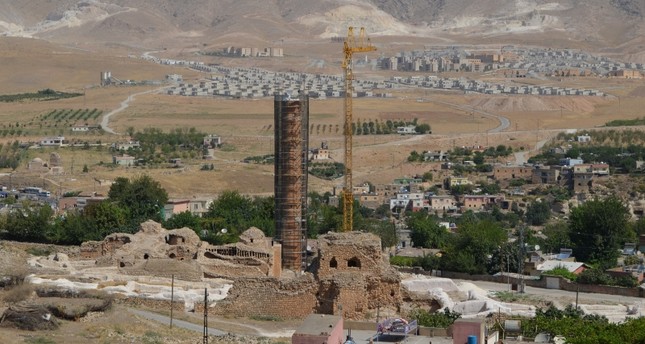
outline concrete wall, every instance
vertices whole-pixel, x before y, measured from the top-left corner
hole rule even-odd
[[[486,339],[485,336],[485,319],[457,319],[452,326],[453,331],[452,335],[454,344],[466,344],[469,336],[473,335],[477,337],[477,344],[484,344]]]

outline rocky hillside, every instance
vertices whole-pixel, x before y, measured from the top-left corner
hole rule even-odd
[[[446,41],[460,42],[460,38],[470,39],[498,37],[505,42],[521,43],[525,37],[541,35],[546,39],[557,33],[558,37],[605,47],[622,47],[628,50],[643,51],[645,2],[641,0],[355,0],[265,0],[258,1],[204,0],[179,1],[163,0],[150,1],[142,0],[0,0],[0,33],[11,36],[33,36],[61,42],[117,42],[144,45],[158,44],[166,40],[180,39],[211,43],[233,43],[247,40],[265,42],[280,40],[321,39],[344,34],[347,26],[365,26],[372,36],[398,36],[441,37]]]

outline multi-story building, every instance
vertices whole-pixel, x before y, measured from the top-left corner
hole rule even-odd
[[[510,166],[496,165],[493,169],[493,176],[495,180],[500,180],[523,179],[531,179],[533,174],[533,167],[525,166]]]
[[[504,197],[499,195],[462,195],[460,201],[462,204],[462,211],[471,210],[484,210],[489,208],[493,205],[499,203],[504,200]]]
[[[599,164],[580,164],[573,166],[573,170],[574,174],[579,173],[591,173],[596,176],[609,176],[609,165],[604,163]]]
[[[435,195],[428,198],[429,204],[429,211],[446,212],[452,212],[458,209],[456,201],[454,197],[450,195]]]
[[[562,178],[561,171],[558,167],[541,166],[532,170],[532,174],[531,179],[532,184],[559,184]]]
[[[427,204],[427,199],[424,203],[424,193],[398,193],[395,198],[390,199],[390,209],[394,211],[396,209],[417,211],[423,209],[425,204]]]

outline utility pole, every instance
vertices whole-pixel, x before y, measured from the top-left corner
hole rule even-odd
[[[519,234],[519,242],[520,248],[519,246],[518,273],[518,281],[519,283],[518,290],[521,293],[525,292],[524,291],[523,281],[524,259],[524,228],[522,225],[519,229],[520,233]]]
[[[204,299],[204,319],[203,338],[203,342],[204,344],[208,344],[208,292],[207,288],[205,288]]]
[[[172,274],[171,284],[171,291],[170,310],[170,327],[172,330],[173,322],[173,310],[174,292],[174,274]]]

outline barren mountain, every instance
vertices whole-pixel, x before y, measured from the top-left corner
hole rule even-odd
[[[43,38],[51,41],[67,43],[87,42],[110,43],[116,42],[144,48],[185,41],[186,45],[195,44],[230,44],[321,39],[344,34],[348,26],[364,26],[372,36],[413,36],[423,38],[438,38],[450,42],[532,43],[541,40],[571,41],[595,48],[619,49],[623,52],[637,56],[645,50],[645,19],[645,1],[639,0],[291,0],[236,1],[232,0],[151,1],[141,0],[0,0],[0,33],[9,36],[22,36]]]

